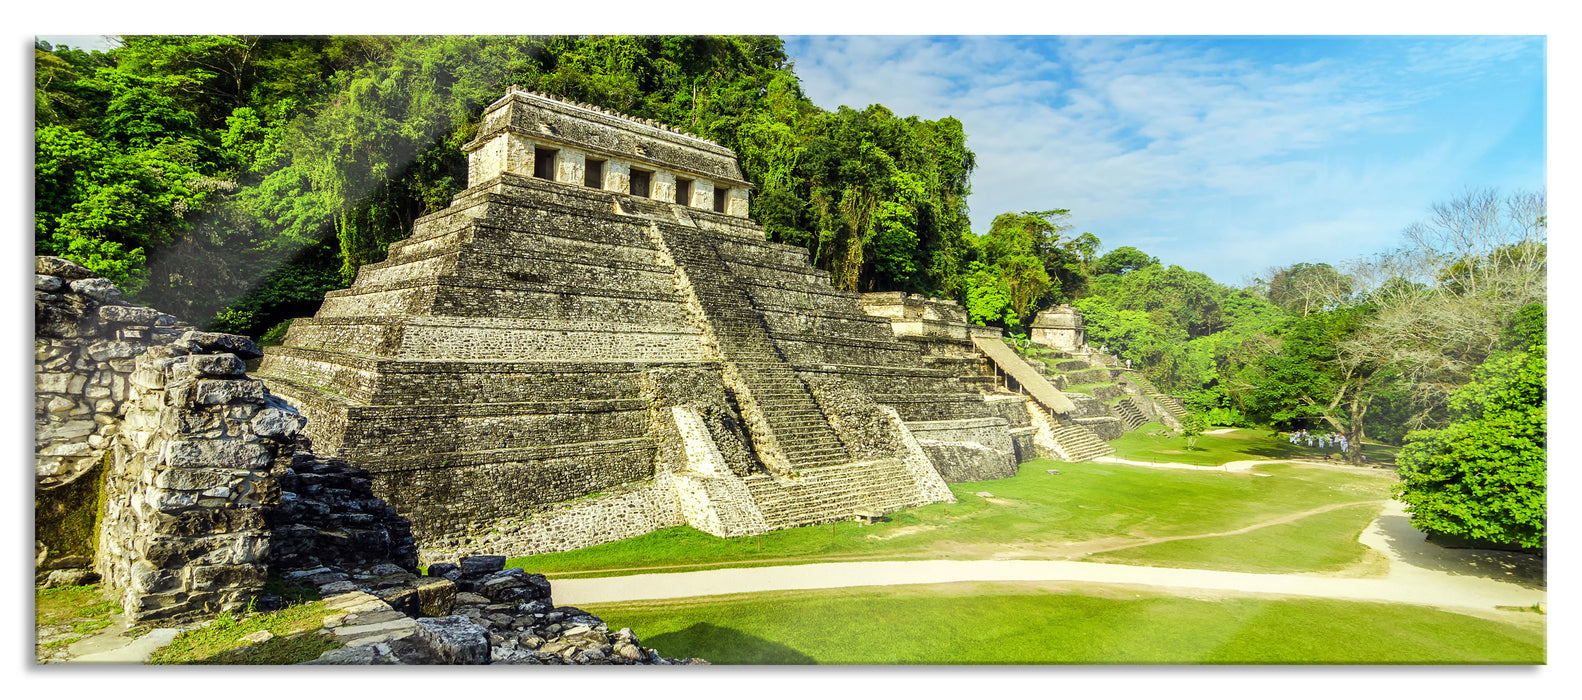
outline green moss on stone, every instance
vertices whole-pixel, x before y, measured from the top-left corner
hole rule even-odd
[[[35,491],[35,538],[47,547],[50,556],[79,556],[94,557],[97,543],[97,524],[104,507],[106,498],[104,483],[107,466],[112,457],[111,451],[107,450],[97,466],[71,483],[52,489]]]

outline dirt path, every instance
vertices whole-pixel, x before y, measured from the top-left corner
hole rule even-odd
[[[1411,529],[1398,502],[1389,501],[1380,516],[1358,539],[1390,560],[1386,577],[1356,578],[1294,574],[1261,574],[1064,561],[1011,560],[839,562],[672,573],[652,573],[618,577],[554,580],[556,602],[567,605],[636,600],[648,600],[769,591],[979,581],[1063,581],[1130,584],[1172,589],[1190,589],[1332,598],[1427,605],[1436,607],[1491,612],[1497,606],[1522,607],[1547,603],[1542,564],[1529,555],[1471,550],[1447,550],[1425,542],[1420,534]],[[1290,521],[1314,513],[1288,515]]]
[[[1168,462],[1133,460],[1108,455],[1095,458],[1091,462],[1108,463],[1160,468],[1230,472],[1248,472],[1259,466],[1277,464],[1295,464],[1307,467],[1317,467],[1336,470],[1377,474],[1382,471],[1376,468],[1351,466],[1337,463],[1303,459],[1247,460],[1238,460],[1215,466],[1202,466]]]
[[[1244,534],[1269,527],[1291,523],[1311,516],[1353,506],[1379,504],[1379,500],[1367,500],[1333,504],[1287,515],[1233,530],[1218,532],[1188,535],[1148,538],[1131,543],[1099,549],[1090,549],[1086,551],[1090,554],[1113,551],[1166,542],[1209,538]]]

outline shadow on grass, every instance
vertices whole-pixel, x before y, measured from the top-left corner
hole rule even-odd
[[[1384,514],[1377,519],[1386,544],[1402,562],[1416,567],[1458,575],[1482,577],[1546,591],[1546,559],[1541,553],[1441,546],[1427,539],[1423,533],[1412,527],[1408,516]]]
[[[738,630],[706,623],[698,623],[684,629],[654,636],[644,640],[644,644],[668,657],[682,658],[695,657],[705,659],[715,664],[744,665],[814,665],[818,663],[815,659],[785,645],[745,633]]]

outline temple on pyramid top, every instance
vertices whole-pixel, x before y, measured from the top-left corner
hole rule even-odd
[[[469,156],[468,187],[475,186],[506,173],[571,184],[746,218],[751,184],[744,179],[733,151],[710,141],[676,131],[659,124],[611,113],[593,106],[567,102],[514,88],[487,108],[478,136],[462,148]]]

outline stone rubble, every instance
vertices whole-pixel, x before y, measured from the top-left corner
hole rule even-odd
[[[320,633],[332,635],[346,645],[307,663],[315,665],[408,665],[431,664],[464,665],[500,664],[521,665],[706,665],[702,659],[672,659],[644,646],[629,628],[611,632],[601,619],[577,608],[553,606],[549,583],[542,575],[525,573],[521,568],[504,569],[504,556],[470,556],[457,563],[434,563],[428,569],[429,576],[420,576],[389,564],[347,568],[324,566],[284,572],[284,579],[317,586],[329,610]]]

